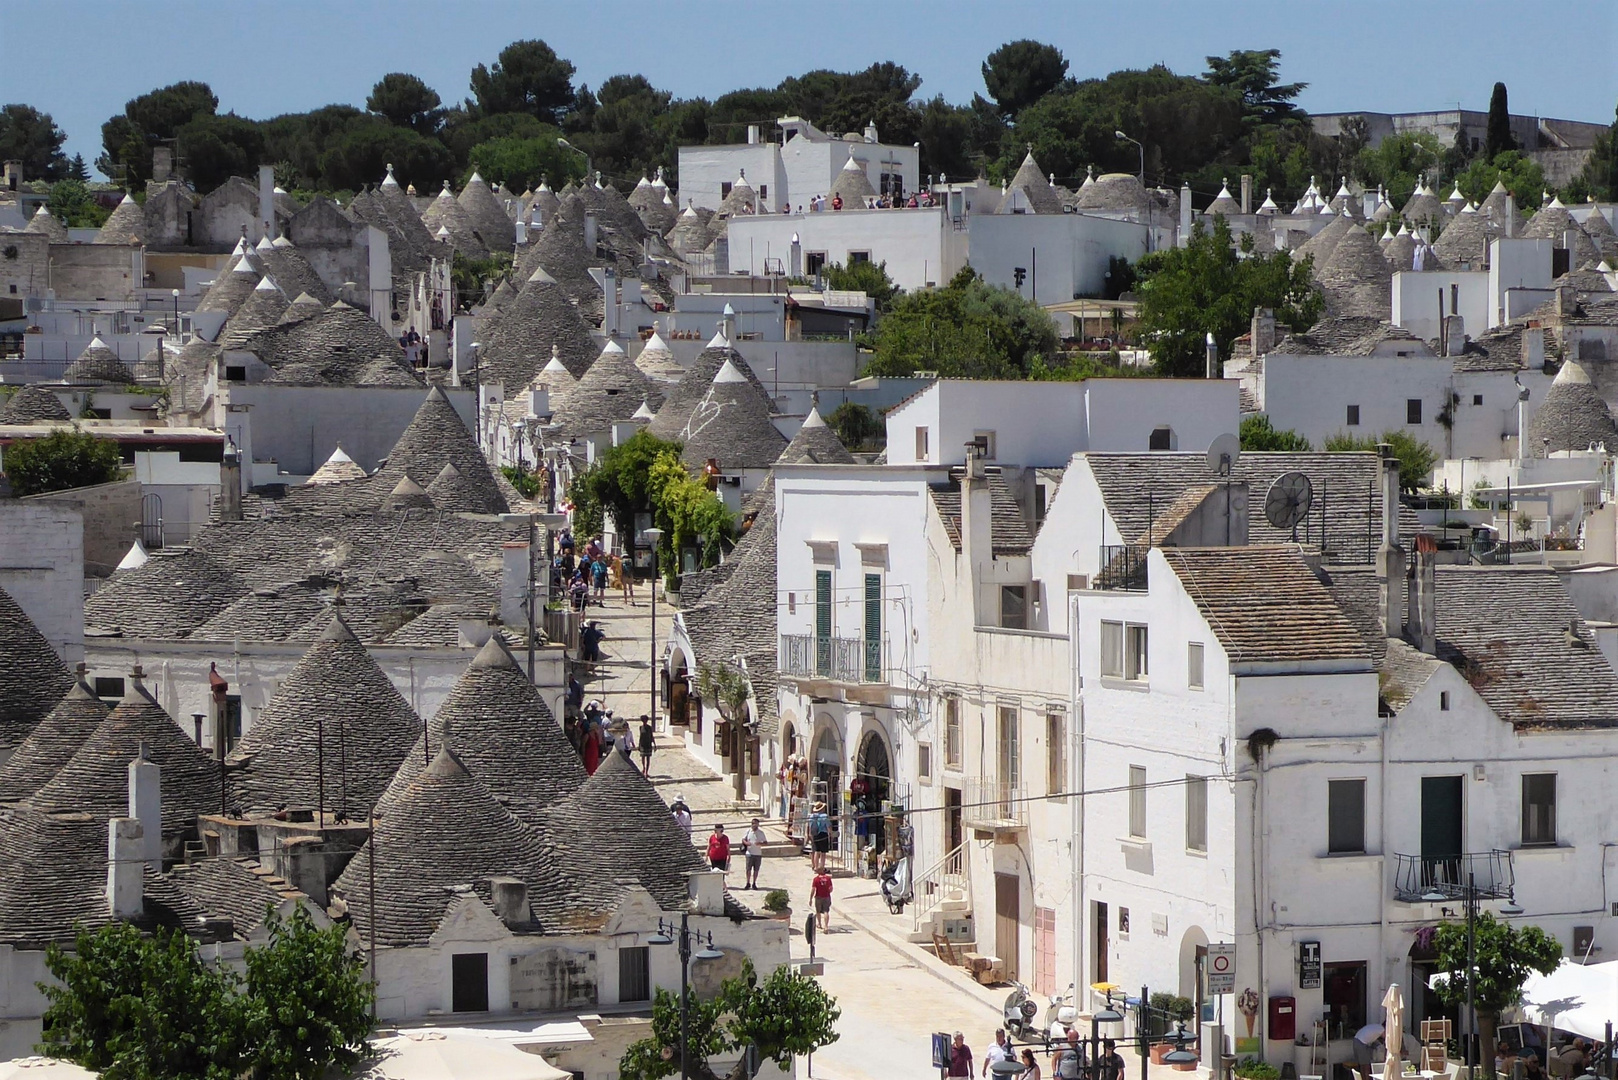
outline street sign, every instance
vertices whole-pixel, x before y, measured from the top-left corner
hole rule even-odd
[[[1299,953],[1300,989],[1320,988],[1322,976],[1321,946],[1319,941],[1299,941],[1298,946]]]
[[[1235,993],[1235,975],[1236,947],[1234,943],[1215,943],[1208,946],[1205,969],[1206,977],[1206,992],[1210,995]]]

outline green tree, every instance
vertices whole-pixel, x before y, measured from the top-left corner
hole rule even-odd
[[[1532,973],[1547,975],[1555,971],[1562,957],[1562,945],[1535,925],[1515,927],[1484,910],[1476,916],[1473,932],[1475,967],[1469,959],[1467,927],[1464,921],[1440,923],[1435,938],[1439,968],[1448,975],[1443,985],[1435,988],[1440,998],[1453,1006],[1467,1001],[1467,972],[1472,971],[1472,992],[1482,1044],[1481,1058],[1486,1074],[1493,1075],[1495,1036],[1501,1012],[1520,1003],[1522,988]]]
[[[182,81],[150,92],[128,101],[122,114],[110,118],[102,127],[104,152],[97,162],[97,168],[108,177],[121,178],[129,189],[139,188],[151,176],[152,152],[161,142],[175,139],[183,127],[199,116],[211,116],[217,111],[218,100],[206,82]]]
[[[584,177],[584,164],[579,155],[568,151],[558,145],[559,130],[550,127],[551,134],[534,137],[511,136],[491,139],[478,144],[471,149],[468,162],[490,183],[504,183],[514,192],[537,186],[542,177],[548,177],[552,186],[558,188],[566,183]]]
[[[179,129],[178,140],[186,174],[198,191],[208,192],[232,176],[253,177],[264,156],[264,138],[258,124],[233,113],[198,115]]]
[[[1618,110],[1615,110],[1615,121],[1606,132],[1597,135],[1593,142],[1589,157],[1577,179],[1583,184],[1589,197],[1602,201],[1618,200]]]
[[[388,73],[374,85],[366,101],[366,110],[381,116],[396,126],[408,127],[424,135],[433,135],[441,122],[441,97],[418,76],[406,73]]]
[[[1308,452],[1311,448],[1309,441],[1295,431],[1275,428],[1267,415],[1260,413],[1246,415],[1241,421],[1239,432],[1241,450],[1248,451]]]
[[[1498,180],[1513,194],[1519,210],[1534,210],[1541,204],[1546,179],[1540,166],[1520,151],[1508,149],[1492,159],[1478,158],[1455,178],[1463,194],[1478,203],[1486,198]]]
[[[113,440],[100,438],[76,427],[72,429],[59,429],[42,438],[16,441],[5,449],[4,471],[18,497],[112,482],[122,475],[122,461],[117,444]]]
[[[693,1000],[689,1003],[687,1057],[689,1074],[699,1080],[718,1080],[709,1063],[710,1058],[753,1048],[761,1058],[791,1073],[794,1057],[810,1054],[838,1040],[835,1025],[842,1011],[816,980],[782,965],[761,982],[749,960],[739,977],[725,981],[718,995],[710,1001]],[[676,996],[660,989],[653,1004],[652,1036],[629,1046],[619,1064],[623,1080],[657,1080],[680,1072],[680,1006]],[[729,1075],[734,1080],[744,1075],[746,1054]]]
[[[441,141],[421,135],[412,129],[391,125],[377,117],[368,117],[336,135],[318,157],[317,172],[327,190],[355,190],[378,182],[384,175],[388,164],[393,164],[396,180],[402,185],[414,185],[423,193],[433,193],[442,181],[451,178],[457,171],[453,156]]]
[[[844,265],[836,263],[829,264],[821,268],[829,289],[840,291],[864,292],[874,301],[878,312],[883,313],[889,310],[892,300],[901,291],[887,274],[885,262],[876,265],[867,260]]]
[[[93,933],[80,929],[71,954],[53,944],[47,950],[46,967],[55,982],[38,984],[47,1001],[40,1051],[100,1072],[107,1080],[234,1080],[240,1070],[245,1028],[241,999],[235,994],[236,976],[202,961],[196,942],[182,933],[161,930],[155,938],[145,937],[129,923],[113,922]]]
[[[334,1067],[346,1076],[369,1050],[365,1039],[372,1027],[372,991],[363,957],[351,949],[342,924],[319,929],[301,904],[285,919],[272,912],[265,923],[270,935],[267,946],[246,950],[246,1029],[250,1036],[253,1072],[256,1080],[317,1080]]]
[[[885,444],[885,426],[872,410],[863,404],[844,401],[824,419],[848,449],[855,450],[869,446]]]
[[[723,547],[734,538],[734,518],[721,498],[702,480],[692,476],[674,449],[665,449],[659,453],[649,469],[647,478],[656,525],[664,531],[662,542],[662,568],[671,582],[678,574],[678,554],[689,547],[696,547],[700,554],[700,565],[706,567],[718,564]]]
[[[1383,185],[1398,205],[1402,205],[1424,176],[1439,167],[1442,157],[1442,146],[1436,137],[1424,132],[1401,132],[1385,137],[1377,147],[1361,149],[1351,171],[1366,186]]]
[[[67,137],[56,125],[51,115],[24,104],[7,104],[0,108],[0,161],[21,161],[25,179],[59,180],[68,176],[69,163],[61,149]]]
[[[75,153],[69,163],[65,178],[87,183],[90,179],[90,173],[82,154]]]
[[[574,111],[566,121],[571,140],[591,155],[595,167],[607,174],[627,181],[653,173],[660,165],[668,171],[677,161],[679,140],[675,133],[671,93],[655,88],[643,75],[616,75],[605,80],[593,94],[586,87],[578,93]],[[578,154],[567,154],[578,162]],[[694,133],[698,142],[702,133]]]
[[[100,206],[86,184],[76,179],[64,179],[52,185],[47,198],[47,207],[51,215],[71,228],[99,228],[110,215],[110,210]]]
[[[1376,452],[1379,443],[1389,445],[1400,464],[1400,489],[1411,494],[1430,485],[1432,471],[1437,461],[1437,454],[1430,445],[1403,430],[1393,429],[1376,436],[1357,437],[1346,433],[1340,433],[1327,438],[1322,448],[1328,452]]]
[[[584,493],[595,502],[605,514],[611,516],[615,529],[620,536],[633,536],[634,514],[653,509],[656,489],[651,479],[652,465],[662,453],[672,453],[677,460],[682,444],[658,439],[643,428],[622,443],[607,450],[581,478]],[[595,530],[580,529],[581,534],[588,535]]]
[[[1263,50],[1233,50],[1226,57],[1208,56],[1206,81],[1214,86],[1234,88],[1240,92],[1245,121],[1255,125],[1277,125],[1299,122],[1306,117],[1293,101],[1309,84],[1300,82],[1285,84],[1278,81],[1281,52],[1276,49]]]
[[[1236,251],[1227,222],[1217,217],[1212,232],[1199,221],[1185,246],[1147,254],[1138,262],[1139,338],[1147,344],[1159,373],[1177,377],[1200,377],[1206,369],[1206,335],[1213,334],[1221,360],[1228,358],[1234,341],[1248,328],[1255,307],[1274,308],[1277,321],[1292,326],[1311,326],[1324,307],[1322,292],[1312,279],[1310,259],[1296,264],[1284,250],[1266,255]]]
[[[1511,131],[1507,89],[1503,82],[1496,82],[1492,91],[1487,119],[1483,155],[1486,160],[1493,161],[1499,154],[1519,149],[1517,142]]]
[[[946,287],[898,295],[864,342],[874,353],[865,370],[871,375],[907,376],[918,370],[933,370],[945,377],[997,379],[1026,379],[1037,363],[1053,360],[1059,340],[1055,325],[1043,309],[1013,290],[986,284],[972,268],[964,267]]]
[[[981,68],[983,80],[990,97],[994,99],[1002,115],[1013,121],[1022,109],[1036,102],[1062,83],[1066,77],[1069,65],[1059,48],[1032,40],[1021,39],[1004,45],[988,55]]]
[[[477,112],[484,116],[500,113],[526,113],[549,123],[558,123],[566,109],[573,104],[575,97],[571,79],[575,72],[574,65],[558,56],[546,42],[535,39],[514,42],[501,51],[496,62],[490,67],[480,64],[471,71],[470,82]]]

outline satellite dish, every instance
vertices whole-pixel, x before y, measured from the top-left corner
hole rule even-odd
[[[1216,437],[1207,451],[1206,460],[1209,467],[1217,476],[1228,478],[1231,474],[1234,466],[1240,455],[1240,440],[1236,434],[1226,433]]]
[[[1271,484],[1265,499],[1264,511],[1266,518],[1273,527],[1280,530],[1295,530],[1297,525],[1308,513],[1312,505],[1312,483],[1303,472],[1293,471],[1282,474]]]

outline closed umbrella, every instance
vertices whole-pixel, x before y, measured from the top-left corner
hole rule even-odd
[[[508,1043],[491,1039],[453,1037],[437,1031],[422,1031],[374,1040],[375,1054],[357,1075],[360,1080],[570,1080],[570,1074],[551,1065],[538,1055],[527,1053]],[[33,1080],[25,1074],[17,1080]]]
[[[1382,1004],[1385,1011],[1386,1054],[1384,1073],[1385,1080],[1395,1080],[1402,1075],[1401,1049],[1405,1004],[1399,984],[1391,983],[1386,991]]]

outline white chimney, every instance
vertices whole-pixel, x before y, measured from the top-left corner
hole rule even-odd
[[[496,915],[509,927],[514,928],[526,926],[531,922],[526,883],[514,877],[492,877],[490,881],[492,906]]]
[[[128,765],[128,785],[127,812],[129,817],[140,822],[143,832],[143,857],[154,872],[161,872],[162,866],[161,794],[160,767],[150,759],[145,742],[140,745],[139,755]]]
[[[751,124],[747,126],[747,145],[757,145],[760,141],[760,126],[756,124]]]
[[[789,275],[793,277],[802,277],[802,246],[800,237],[798,233],[793,233],[791,240],[789,263]]]
[[[256,240],[266,238],[273,240],[276,236],[275,225],[275,209],[274,194],[275,182],[273,165],[261,165],[259,169],[259,208],[258,235],[252,238]]]
[[[141,821],[131,818],[112,818],[108,826],[108,864],[106,894],[109,917],[116,919],[131,919],[139,917],[143,912],[144,839]]]
[[[1377,555],[1377,577],[1381,579],[1380,614],[1385,636],[1400,637],[1400,623],[1403,604],[1401,592],[1405,578],[1405,553],[1399,545],[1399,499],[1400,483],[1399,462],[1389,444],[1378,444],[1381,488],[1383,539]]]
[[[243,516],[242,503],[242,473],[240,453],[233,441],[226,441],[221,462],[220,521],[241,521]]]
[[[1180,196],[1179,212],[1180,216],[1178,246],[1185,247],[1189,242],[1192,231],[1192,194],[1188,183],[1182,185]]]
[[[1509,191],[1506,197],[1505,206],[1504,237],[1509,238],[1516,238],[1516,209],[1514,197]]]
[[[1240,210],[1243,215],[1252,213],[1253,178],[1251,174],[1240,174]]]
[[[527,618],[525,607],[528,593],[530,544],[526,540],[507,541],[502,547],[502,568],[499,609],[501,623],[511,625],[526,624]]]
[[[1214,379],[1219,377],[1219,356],[1217,343],[1212,332],[1207,332],[1205,346],[1206,370],[1206,378]]]
[[[603,284],[604,304],[603,331],[609,339],[615,338],[619,331],[620,311],[618,293],[616,267],[605,267]]]
[[[724,872],[715,870],[708,871],[694,871],[687,873],[688,885],[688,893],[694,914],[719,916],[724,914]]]
[[[598,225],[595,210],[587,210],[584,223],[584,248],[591,258],[595,258],[597,251],[597,243]]]
[[[1409,573],[1407,624],[1406,628],[1411,644],[1424,653],[1436,656],[1436,552],[1418,550]]]
[[[960,529],[963,561],[974,601],[974,620],[977,625],[991,625],[985,621],[991,610],[986,600],[984,582],[989,575],[988,566],[993,562],[992,541],[992,497],[983,460],[984,449],[975,440],[966,446],[966,466],[961,481],[961,518]]]

